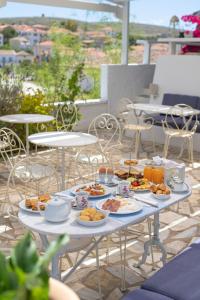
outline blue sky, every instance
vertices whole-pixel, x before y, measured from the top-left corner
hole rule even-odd
[[[131,19],[135,21],[135,22],[152,24],[163,25],[168,26],[170,17],[174,14],[180,16],[191,13],[196,10],[200,10],[200,0],[166,0],[135,0],[131,5]],[[0,9],[0,17],[9,17],[32,16],[40,16],[43,12],[46,16],[55,17],[62,17],[78,19],[85,21],[93,21],[100,20],[103,18],[112,19],[110,14],[106,15],[103,13],[87,13],[84,11],[67,9],[42,6],[19,4],[14,3],[10,3],[5,7]]]

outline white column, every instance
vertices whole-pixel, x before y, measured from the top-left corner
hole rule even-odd
[[[122,24],[122,45],[121,60],[121,64],[128,64],[128,57],[129,39],[129,17],[130,5],[129,0],[124,0],[123,7]]]
[[[143,64],[150,64],[151,49],[151,45],[149,41],[145,41],[144,44],[144,53],[143,60]]]

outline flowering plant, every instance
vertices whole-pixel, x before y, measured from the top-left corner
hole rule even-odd
[[[194,24],[196,24],[197,25],[195,30],[191,33],[193,33],[193,37],[200,37],[200,16],[190,15],[184,15],[186,16],[182,16],[181,19],[182,21],[187,22]],[[188,30],[184,33],[189,34],[190,32]]]

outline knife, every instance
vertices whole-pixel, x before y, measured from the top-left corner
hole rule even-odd
[[[159,204],[155,201],[150,200],[146,199],[142,199],[134,197],[135,200],[139,201],[152,206],[158,208],[159,206]]]

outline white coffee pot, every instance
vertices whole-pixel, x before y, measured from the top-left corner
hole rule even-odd
[[[65,199],[58,197],[54,197],[54,198],[46,203],[40,202],[39,201],[38,206],[40,213],[45,219],[46,220],[50,222],[62,222],[66,220],[67,220],[71,210],[71,203],[70,199]],[[45,206],[45,210],[41,209],[43,205],[44,208]]]

